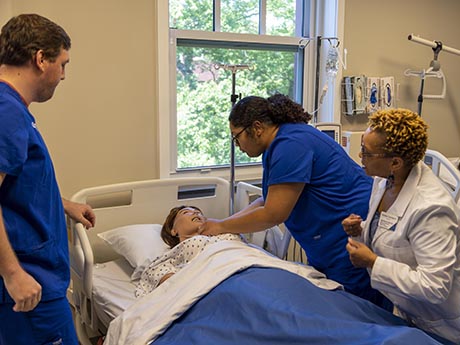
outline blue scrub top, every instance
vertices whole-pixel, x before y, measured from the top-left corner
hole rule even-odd
[[[45,144],[37,128],[35,120],[17,92],[5,83],[0,82],[0,171],[7,174],[0,188],[0,204],[8,237],[22,267],[42,285],[42,300],[45,301],[65,296],[70,279],[67,233],[64,210],[51,159]],[[5,288],[3,280],[0,276],[0,303],[13,302]]]
[[[359,214],[363,219],[367,216],[368,204],[372,186],[372,179],[350,158],[342,147],[327,135],[307,124],[282,124],[279,129],[275,138],[263,155],[263,195],[266,199],[269,185],[285,183],[304,183],[305,186],[293,210],[285,223],[292,235],[306,252],[309,264],[325,274],[330,278],[341,283],[350,291],[356,291],[370,285],[366,270],[353,267],[346,250],[347,236],[341,224],[342,220],[352,213]]]

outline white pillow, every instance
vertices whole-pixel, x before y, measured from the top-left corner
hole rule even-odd
[[[153,260],[162,255],[171,248],[162,240],[160,233],[161,233],[162,224],[136,224],[117,228],[98,234],[98,236],[109,244],[115,251],[126,259],[134,269],[134,271],[131,276],[132,280],[138,279],[144,270]]]

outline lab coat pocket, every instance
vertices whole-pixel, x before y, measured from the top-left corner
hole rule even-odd
[[[405,239],[399,238],[394,238],[394,236],[382,236],[379,247],[379,254],[385,257],[399,262],[403,262],[409,264],[414,263],[414,257],[411,245],[409,241]]]

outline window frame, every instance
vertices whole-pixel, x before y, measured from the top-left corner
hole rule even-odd
[[[216,41],[222,40],[232,42],[242,41],[254,44],[271,45],[285,45],[290,46],[299,45],[301,39],[300,35],[296,37],[289,37],[249,34],[243,34],[190,30],[169,29],[169,6],[168,1],[161,1],[157,6],[157,31],[158,45],[156,70],[158,77],[157,91],[158,95],[158,144],[159,172],[160,178],[214,176],[228,178],[230,174],[230,166],[176,171],[177,159],[177,141],[176,137],[177,129],[176,104],[176,45],[177,39],[203,40]],[[296,95],[296,99],[302,99],[302,105],[309,110],[304,104],[313,104],[315,76],[315,44],[308,44],[302,48],[303,71],[299,72],[300,67],[297,65],[296,80],[301,83],[300,88]],[[260,180],[262,175],[262,164],[235,166],[235,179],[248,181],[253,180]],[[311,13],[315,12],[313,6],[314,1],[306,1],[304,8],[304,18],[311,19]],[[296,34],[302,31],[308,34],[311,26],[305,29],[305,24],[301,22],[301,26],[296,24]],[[301,0],[297,0],[297,22],[299,19],[299,11]],[[231,142],[229,138],[229,157],[231,148]]]

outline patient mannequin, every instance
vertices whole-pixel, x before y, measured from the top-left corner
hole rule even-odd
[[[206,218],[198,207],[184,205],[172,208],[163,225],[161,232],[161,236],[165,243],[169,245],[171,249],[163,255],[155,259],[142,274],[135,292],[136,297],[144,296],[160,285],[183,267],[201,252],[207,245],[215,243],[222,240],[229,240],[242,241],[241,236],[236,234],[223,234],[215,236],[198,235],[198,229],[206,220]]]

